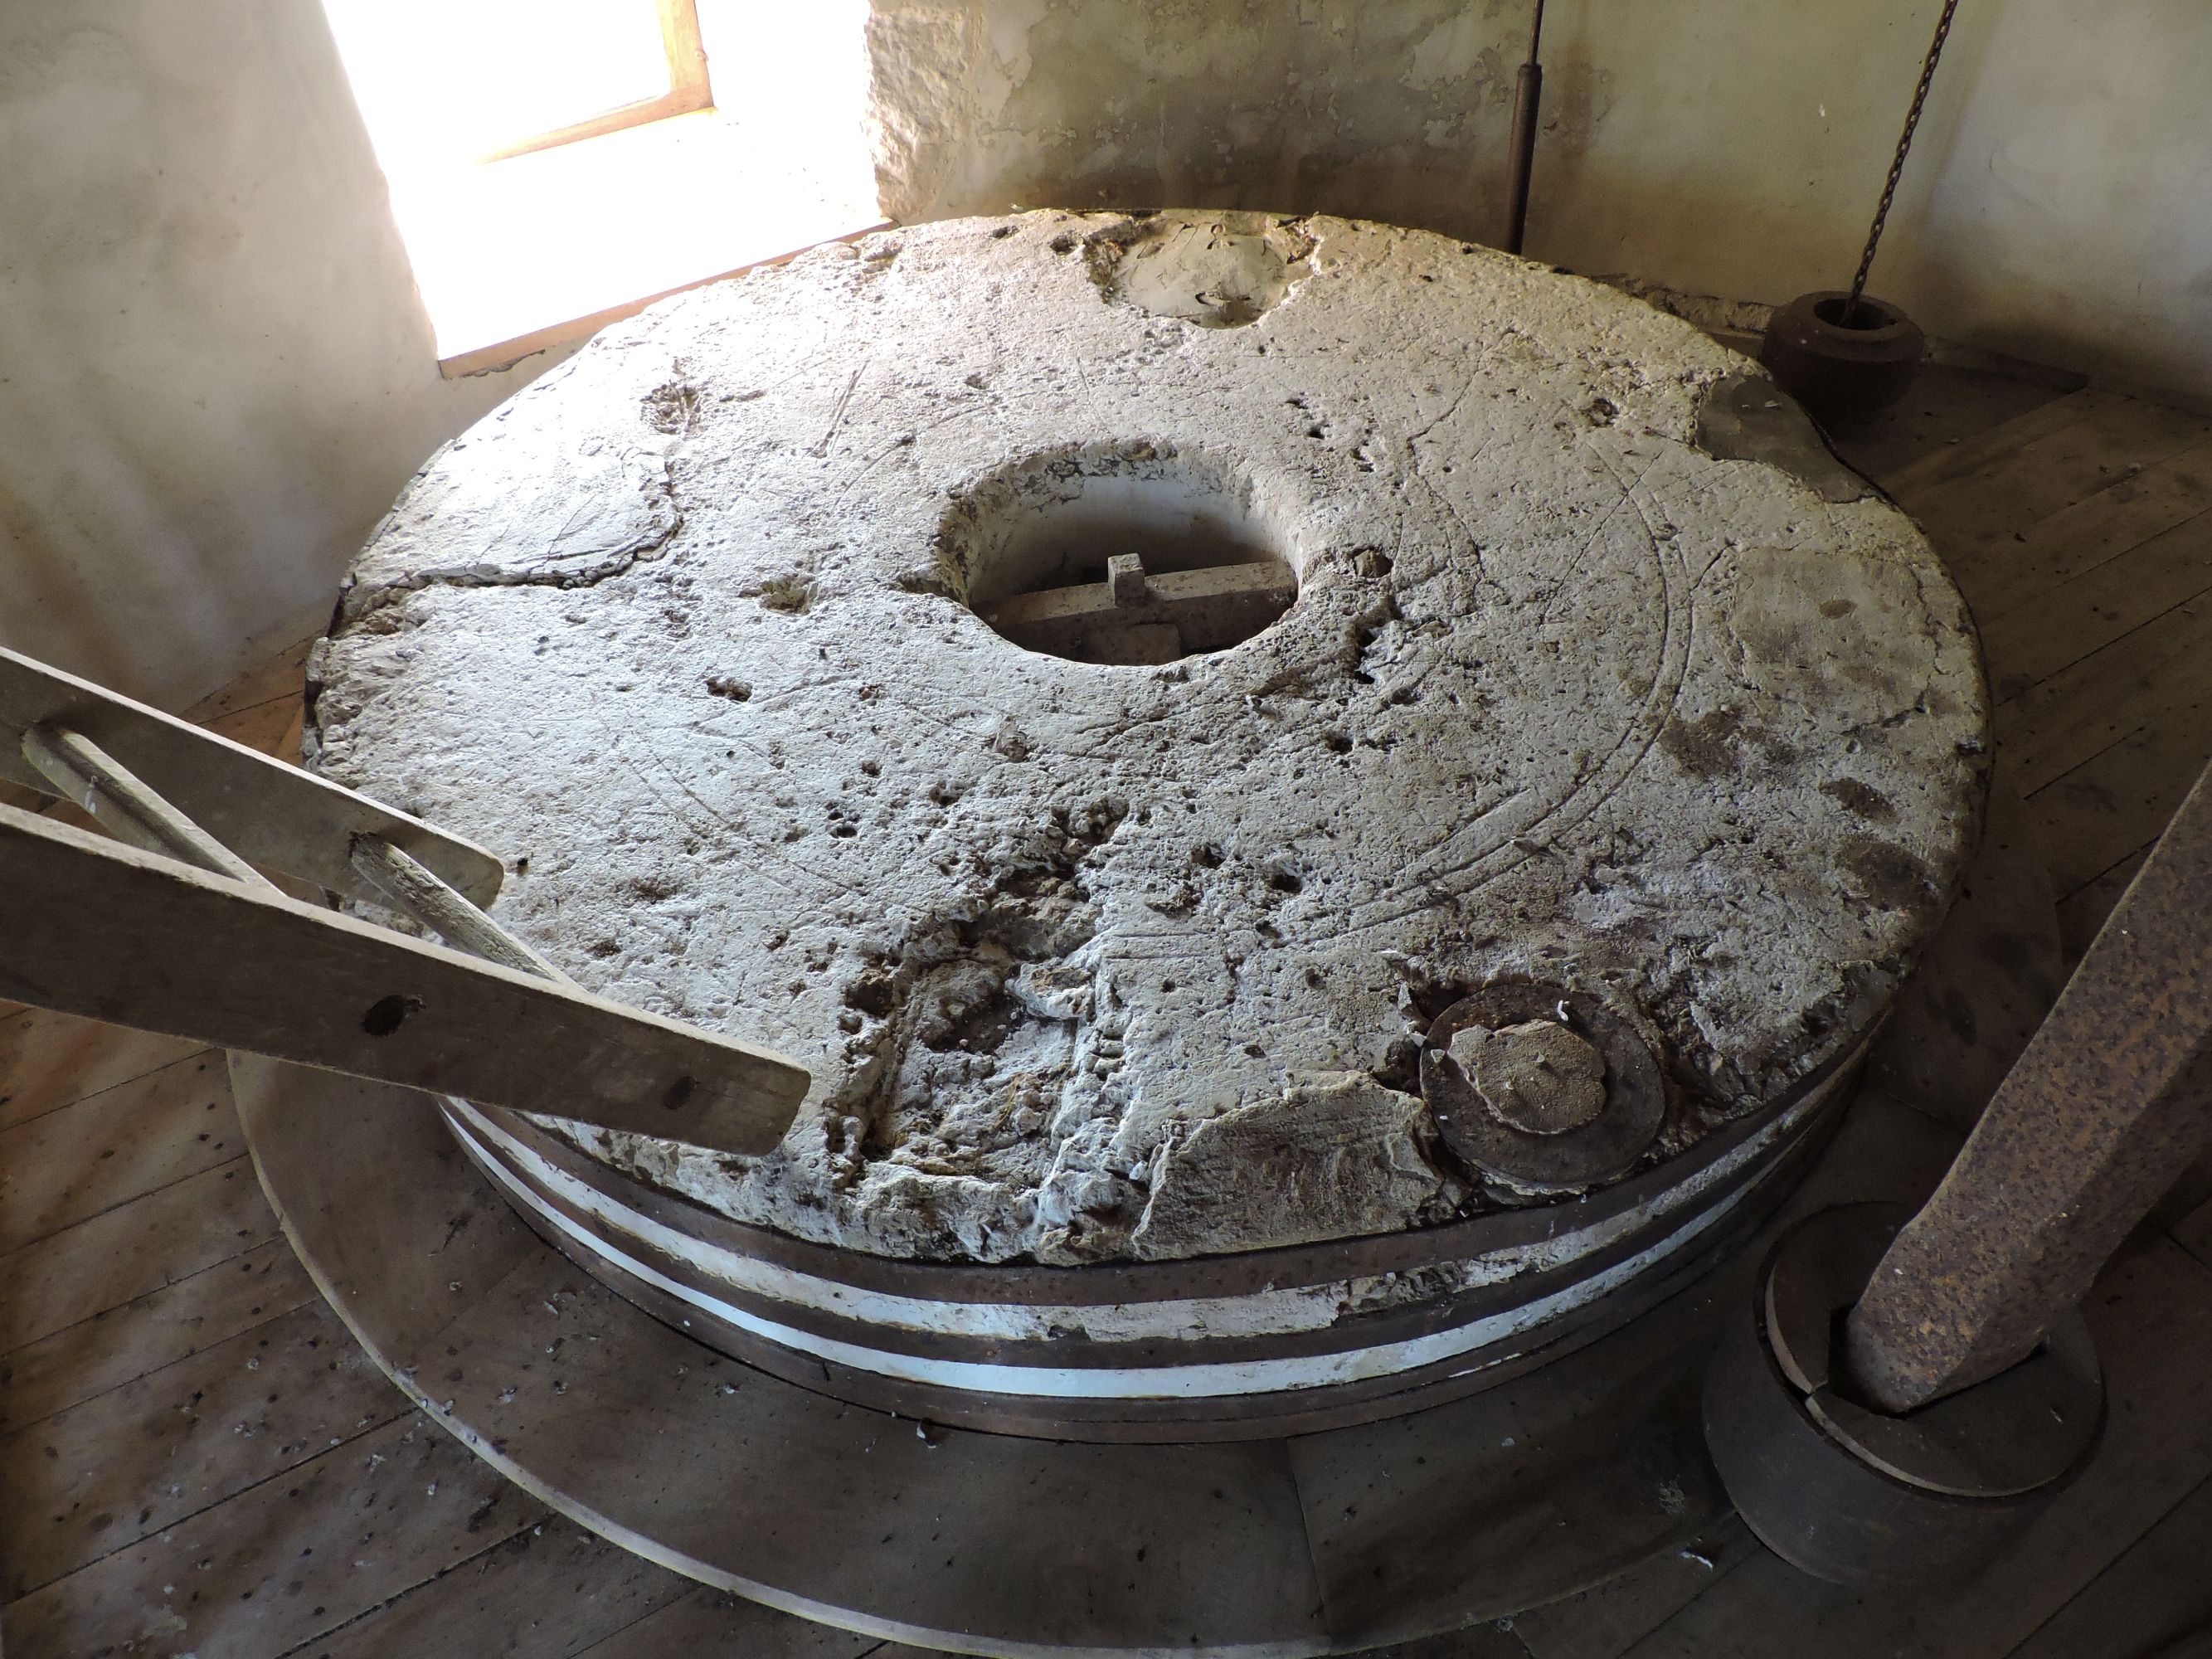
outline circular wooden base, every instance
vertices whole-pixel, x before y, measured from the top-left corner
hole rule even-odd
[[[721,1355],[621,1298],[538,1240],[464,1156],[427,1097],[240,1055],[232,1061],[239,1106],[270,1197],[315,1280],[374,1359],[446,1427],[517,1483],[598,1533],[700,1581],[822,1621],[921,1645],[980,1654],[1121,1654],[1147,1650],[1285,1656],[1344,1652],[1504,1615],[1590,1586],[1708,1525],[1724,1506],[1698,1425],[1700,1376],[1723,1310],[1741,1296],[1757,1250],[1744,1250],[1620,1330],[1497,1387],[1402,1417],[1321,1432],[1211,1444],[1071,1444],[939,1426],[847,1403]],[[1893,1118],[1869,1126],[1863,1101],[1790,1209],[1860,1197],[1911,1197],[1934,1170],[1897,1168]]]

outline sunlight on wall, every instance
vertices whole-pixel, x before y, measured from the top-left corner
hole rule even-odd
[[[670,83],[655,0],[324,0],[348,75],[391,189],[392,204],[445,361],[483,356],[488,349],[880,222],[864,119],[867,94],[864,0],[697,0],[714,106],[493,161],[477,158],[617,107],[666,94]]]

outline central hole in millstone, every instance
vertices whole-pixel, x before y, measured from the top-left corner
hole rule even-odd
[[[1248,488],[1207,459],[1132,446],[1071,447],[1015,463],[957,500],[940,534],[940,550],[966,575],[966,601],[997,633],[1026,649],[1097,665],[1155,665],[1230,648],[1258,633],[1287,611],[1299,592],[1297,573]]]

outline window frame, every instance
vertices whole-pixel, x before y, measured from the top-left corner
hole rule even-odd
[[[580,121],[544,131],[491,150],[476,158],[480,164],[492,163],[684,114],[713,110],[714,106],[707,58],[695,0],[656,0],[663,47],[670,77],[670,91],[653,98],[621,106]]]

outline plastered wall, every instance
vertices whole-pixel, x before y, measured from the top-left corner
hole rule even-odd
[[[884,206],[903,220],[1031,205],[1215,205],[1361,214],[1492,241],[1499,235],[1513,78],[1527,42],[1528,0],[873,0],[871,31]],[[1874,286],[1945,337],[2126,383],[2212,397],[2212,156],[2204,112],[2212,95],[2212,8],[2201,1],[1965,0],[1896,208]],[[1935,0],[1551,0],[1545,35],[1546,100],[1528,245],[1531,255],[1593,274],[1622,273],[1690,292],[1771,302],[1849,281],[1939,6]]]
[[[481,380],[444,382],[376,168],[316,0],[9,0],[0,6],[0,642],[171,706],[188,702],[326,617],[344,563],[413,469],[439,444],[507,395],[544,361]]]
[[[447,383],[317,0],[10,0],[0,8],[0,641],[175,706],[319,624],[351,553],[417,463],[547,363]],[[1364,214],[1490,240],[1498,232],[1512,80],[1526,22],[1518,0],[875,0],[871,33],[884,206],[903,219],[1029,205],[1232,205]],[[2212,82],[2212,8],[2197,0],[1966,0],[1875,283],[1943,336],[2128,382],[2212,396],[2212,178],[2202,106]],[[1551,0],[1546,112],[1529,251],[1561,264],[1736,299],[1775,300],[1847,278],[1935,11],[1934,0],[1818,6],[1774,0]]]

